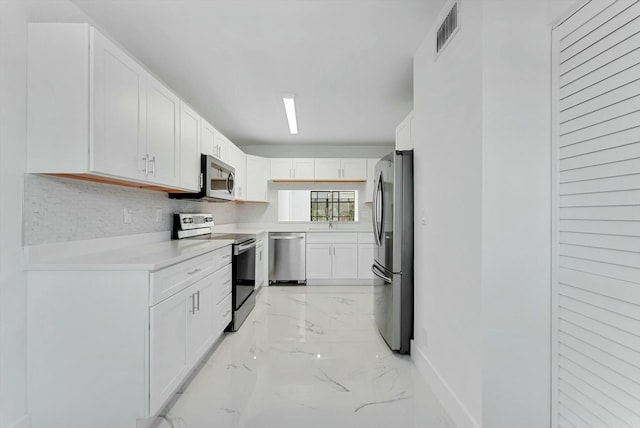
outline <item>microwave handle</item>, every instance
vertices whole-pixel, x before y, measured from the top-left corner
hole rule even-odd
[[[229,173],[228,177],[226,182],[227,190],[230,194],[233,194],[233,183],[235,180],[234,174],[233,173]]]

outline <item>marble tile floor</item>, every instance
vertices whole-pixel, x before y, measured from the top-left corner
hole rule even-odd
[[[373,295],[371,286],[271,286],[260,290],[255,308],[238,332],[227,334],[193,380],[155,426],[162,428],[387,428],[391,427],[416,428],[454,428],[454,424],[440,405],[408,356],[402,356],[391,352],[377,331],[373,317]]]

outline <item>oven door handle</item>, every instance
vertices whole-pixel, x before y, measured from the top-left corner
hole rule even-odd
[[[255,240],[251,241],[251,242],[235,246],[234,253],[234,255],[238,255],[256,247],[256,243]]]

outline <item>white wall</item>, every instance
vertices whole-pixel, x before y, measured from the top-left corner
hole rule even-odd
[[[474,0],[462,3],[461,29],[434,63],[434,31],[430,32],[414,57],[414,124],[415,238],[415,317],[413,358],[460,427],[477,426],[482,422],[481,268],[482,136],[482,55],[482,2]]]
[[[538,428],[550,425],[550,122],[550,23],[574,1],[506,0],[468,0],[461,2],[461,30],[437,61],[432,60],[433,29],[414,58],[415,152],[416,182],[426,183],[416,194],[416,218],[420,221],[425,212],[426,225],[416,225],[416,318],[414,359],[460,427],[479,426],[490,428]]]

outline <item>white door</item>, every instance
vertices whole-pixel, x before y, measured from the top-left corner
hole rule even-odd
[[[185,104],[181,102],[180,131],[180,187],[195,191],[196,192],[200,190],[200,150],[199,137],[200,119],[199,115]]]
[[[333,249],[332,272],[332,278],[337,279],[358,279],[358,244],[352,243],[354,244],[332,244]]]
[[[201,122],[201,133],[200,137],[201,143],[201,149],[203,154],[214,156],[219,158],[218,152],[215,146],[215,131],[213,127],[207,122],[203,119]]]
[[[307,159],[301,158],[299,159],[292,159],[292,165],[293,179],[298,180],[314,180],[314,159]]]
[[[247,183],[247,200],[252,201],[268,201],[267,194],[268,159],[261,157],[249,155],[246,155]]]
[[[215,142],[214,140],[215,151],[214,156],[226,163],[230,163],[230,155],[229,153],[231,149],[232,143],[223,135],[217,131],[215,133]]]
[[[141,111],[144,107],[145,81],[145,72],[138,64],[101,34],[91,29],[91,35],[93,40],[92,59],[92,111],[91,120],[93,129],[91,145],[90,169],[95,172],[133,179],[145,179],[146,161],[142,159],[147,155],[144,146],[145,118]]]
[[[187,357],[190,367],[200,359],[217,338],[215,310],[217,303],[215,300],[215,289],[217,277],[215,272],[194,284],[191,288],[189,312],[187,319]]]
[[[341,161],[338,159],[315,159],[315,179],[320,180],[340,180],[342,176],[342,170]]]
[[[307,279],[331,279],[332,275],[332,269],[333,249],[330,244],[307,244],[306,249],[306,267],[307,271],[306,273]]]
[[[191,286],[164,301],[150,308],[150,414],[155,414],[160,407],[179,385],[189,370],[187,351],[187,319],[192,309]]]
[[[552,283],[552,371],[552,427],[640,427],[640,108],[640,3],[625,1],[592,1],[587,3],[553,30],[554,132],[552,181],[554,192]]]
[[[343,159],[341,162],[341,180],[361,180],[363,181],[367,179],[367,163],[366,159]]]
[[[288,180],[292,179],[293,174],[292,167],[292,159],[269,159],[269,167],[270,171],[269,176],[271,180]]]
[[[147,179],[156,183],[169,186],[179,186],[180,180],[179,116],[180,112],[180,99],[157,80],[148,75],[147,80],[146,107],[146,150],[149,157],[149,165],[150,173]]]

